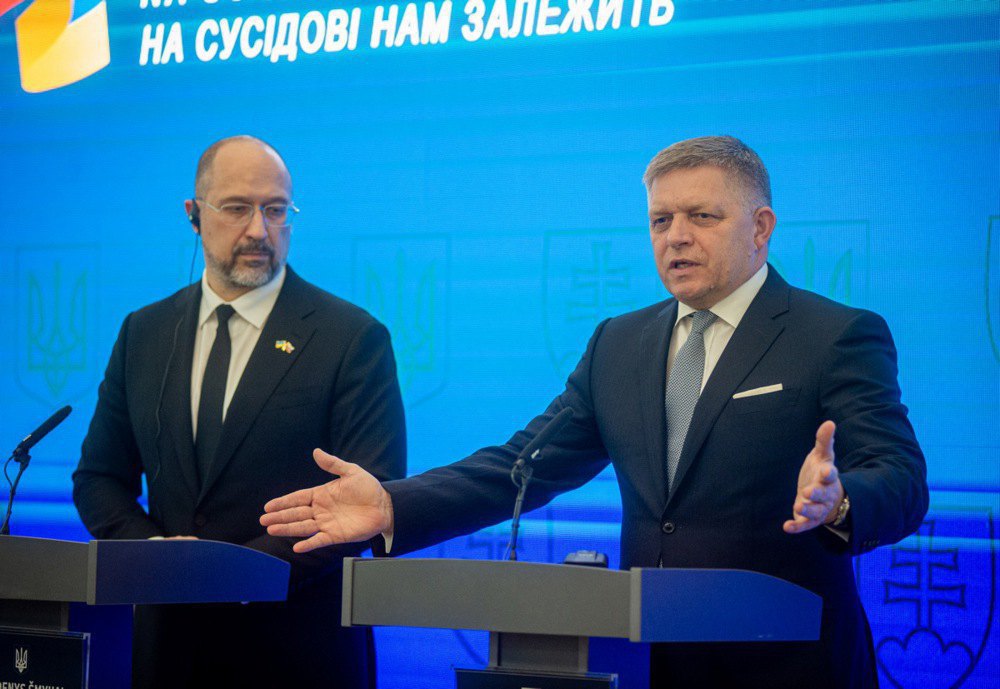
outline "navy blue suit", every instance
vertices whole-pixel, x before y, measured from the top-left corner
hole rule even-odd
[[[204,481],[198,482],[191,421],[191,364],[201,296],[200,282],[127,316],[114,347],[74,480],[74,499],[86,528],[99,539],[142,539],[154,536],[188,535],[245,545],[291,562],[292,571],[288,602],[202,606],[138,606],[135,624],[134,673],[136,687],[258,686],[367,687],[373,684],[374,670],[370,631],[340,627],[341,557],[360,554],[361,546],[341,546],[303,555],[292,553],[293,539],[268,536],[258,520],[267,499],[329,480],[310,457],[315,446],[354,459],[382,480],[405,476],[406,443],[403,410],[388,331],[366,312],[303,281],[288,267],[285,281],[229,406],[216,459]],[[137,504],[143,474],[148,482],[149,514]],[[275,347],[276,340],[289,340],[295,349],[289,353]]]
[[[928,499],[924,460],[900,400],[894,346],[884,320],[871,312],[847,307],[788,285],[772,268],[712,373],[695,408],[674,484],[668,496],[666,470],[665,364],[678,306],[674,299],[601,322],[562,394],[503,446],[483,449],[458,463],[388,485],[395,512],[394,554],[420,548],[509,518],[514,496],[508,470],[521,449],[561,408],[572,407],[576,415],[538,463],[525,507],[536,508],[560,493],[585,483],[612,462],[622,494],[621,567],[739,568],[768,573],[811,589],[825,601],[820,642],[724,645],[686,644],[654,648],[656,686],[702,687],[873,687],[877,680],[869,627],[858,597],[850,556],[899,540],[916,530],[926,512]],[[835,459],[851,504],[849,542],[821,527],[797,536],[783,533],[782,523],[791,516],[800,467],[815,443],[816,430],[825,419],[836,421]],[[781,392],[733,399],[735,393],[781,383]]]

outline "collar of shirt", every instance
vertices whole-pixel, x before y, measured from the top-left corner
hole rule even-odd
[[[738,325],[762,286],[767,276],[766,264],[748,280],[731,294],[709,309],[718,317],[707,329],[704,334],[705,352],[705,366],[702,381],[703,387],[720,359]],[[685,317],[696,311],[689,306],[679,302],[677,316],[668,351],[667,364],[668,375],[678,352],[689,336],[692,328],[692,319]]]
[[[768,272],[768,267],[766,262],[756,273],[732,293],[709,309],[719,319],[735,329],[765,282]],[[678,302],[678,311],[675,325],[687,316],[697,311],[684,303]]]
[[[266,284],[260,287],[253,289],[228,303],[242,319],[253,325],[258,331],[262,328],[275,304],[287,273],[283,265],[276,276]],[[199,313],[198,327],[201,328],[213,314],[218,306],[226,302],[212,290],[208,282],[206,269],[202,277],[202,295]]]

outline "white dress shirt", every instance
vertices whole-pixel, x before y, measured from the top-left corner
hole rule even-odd
[[[231,345],[231,354],[223,406],[223,420],[247,364],[264,326],[275,304],[284,281],[286,273],[283,265],[276,276],[266,284],[242,295],[229,303],[235,311],[229,322]],[[193,437],[197,438],[197,423],[202,384],[207,361],[216,336],[218,322],[215,310],[218,306],[226,302],[212,290],[208,283],[206,271],[202,277],[202,292],[191,372],[191,412]]]
[[[764,283],[768,273],[768,268],[766,262],[755,274],[732,293],[709,309],[717,318],[704,332],[705,348],[705,368],[702,379],[702,390],[737,327]],[[692,319],[688,317],[696,310],[678,301],[678,310],[667,358],[667,377],[679,350],[687,340],[692,328]]]

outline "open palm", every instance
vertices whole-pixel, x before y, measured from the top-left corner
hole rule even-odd
[[[783,528],[786,533],[803,533],[830,521],[844,495],[844,491],[835,462],[834,444],[835,424],[831,421],[826,421],[818,428],[815,446],[806,458],[800,470],[797,493],[793,508],[793,517],[784,523]]]
[[[344,461],[317,448],[313,453],[314,460],[323,469],[339,478],[317,487],[297,491],[271,500],[264,506],[265,512],[260,521],[271,535],[305,538],[294,545],[295,552],[302,553],[334,544],[364,541],[390,529],[392,525],[392,510],[389,496],[375,477],[358,465]]]

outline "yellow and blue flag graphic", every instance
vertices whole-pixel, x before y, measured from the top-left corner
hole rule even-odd
[[[73,0],[37,0],[16,20],[15,25],[22,88],[27,92],[36,93],[55,89],[82,80],[110,64],[110,50],[106,0],[102,1],[77,19],[73,21]],[[19,4],[24,0],[0,0],[0,16]]]

